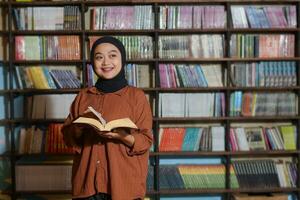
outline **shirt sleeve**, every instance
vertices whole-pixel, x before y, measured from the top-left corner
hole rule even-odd
[[[143,154],[149,150],[152,144],[153,139],[152,128],[152,114],[150,106],[148,101],[143,91],[139,92],[138,91],[138,95],[136,95],[136,103],[134,106],[134,110],[135,122],[138,128],[137,130],[131,130],[131,133],[135,140],[134,144],[131,148],[127,147],[127,152],[130,156]]]
[[[70,107],[70,112],[67,118],[64,123],[63,127],[62,128],[63,139],[66,145],[75,148],[76,153],[80,153],[82,144],[81,145],[82,139],[81,137],[75,137],[75,133],[74,135],[75,129],[77,127],[73,126],[69,126],[75,118],[77,118],[79,114],[79,104],[81,97],[81,93],[79,93],[75,98]]]

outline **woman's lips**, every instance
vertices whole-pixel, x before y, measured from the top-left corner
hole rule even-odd
[[[107,72],[109,72],[113,70],[113,67],[109,67],[105,68],[102,68],[101,67],[102,71]]]

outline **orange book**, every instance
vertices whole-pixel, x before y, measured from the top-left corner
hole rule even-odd
[[[252,94],[250,93],[245,93],[243,94],[242,109],[242,115],[245,116],[252,116],[251,108],[252,102]]]
[[[160,150],[161,151],[181,151],[182,149],[182,144],[184,139],[185,133],[185,128],[165,128],[163,132],[161,133],[163,134],[161,139]]]

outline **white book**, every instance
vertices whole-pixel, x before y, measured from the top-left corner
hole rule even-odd
[[[68,117],[70,105],[72,104],[74,97],[75,99],[76,94],[59,94],[57,95],[46,95],[47,100],[45,101],[47,102],[46,107],[46,119],[60,119]]]
[[[159,98],[161,102],[160,106],[161,112],[161,117],[185,117],[185,94],[177,93],[163,93],[165,94],[160,94]]]
[[[225,151],[225,130],[223,126],[213,126],[211,127],[212,139],[212,151]]]
[[[205,107],[202,101],[203,97],[203,94],[201,93],[187,93],[186,96],[186,100],[187,116],[190,117],[196,117],[205,116],[204,112],[204,107]]]
[[[237,140],[238,148],[240,151],[248,151],[250,150],[247,140],[246,135],[244,129],[245,128],[235,128],[234,131],[235,135]]]

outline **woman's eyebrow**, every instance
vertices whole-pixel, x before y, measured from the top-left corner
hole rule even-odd
[[[112,50],[107,53],[117,53],[117,50]],[[95,55],[100,54],[104,54],[100,52],[95,52]]]
[[[111,53],[114,52],[112,53],[117,53],[117,50],[112,50],[108,52]]]

